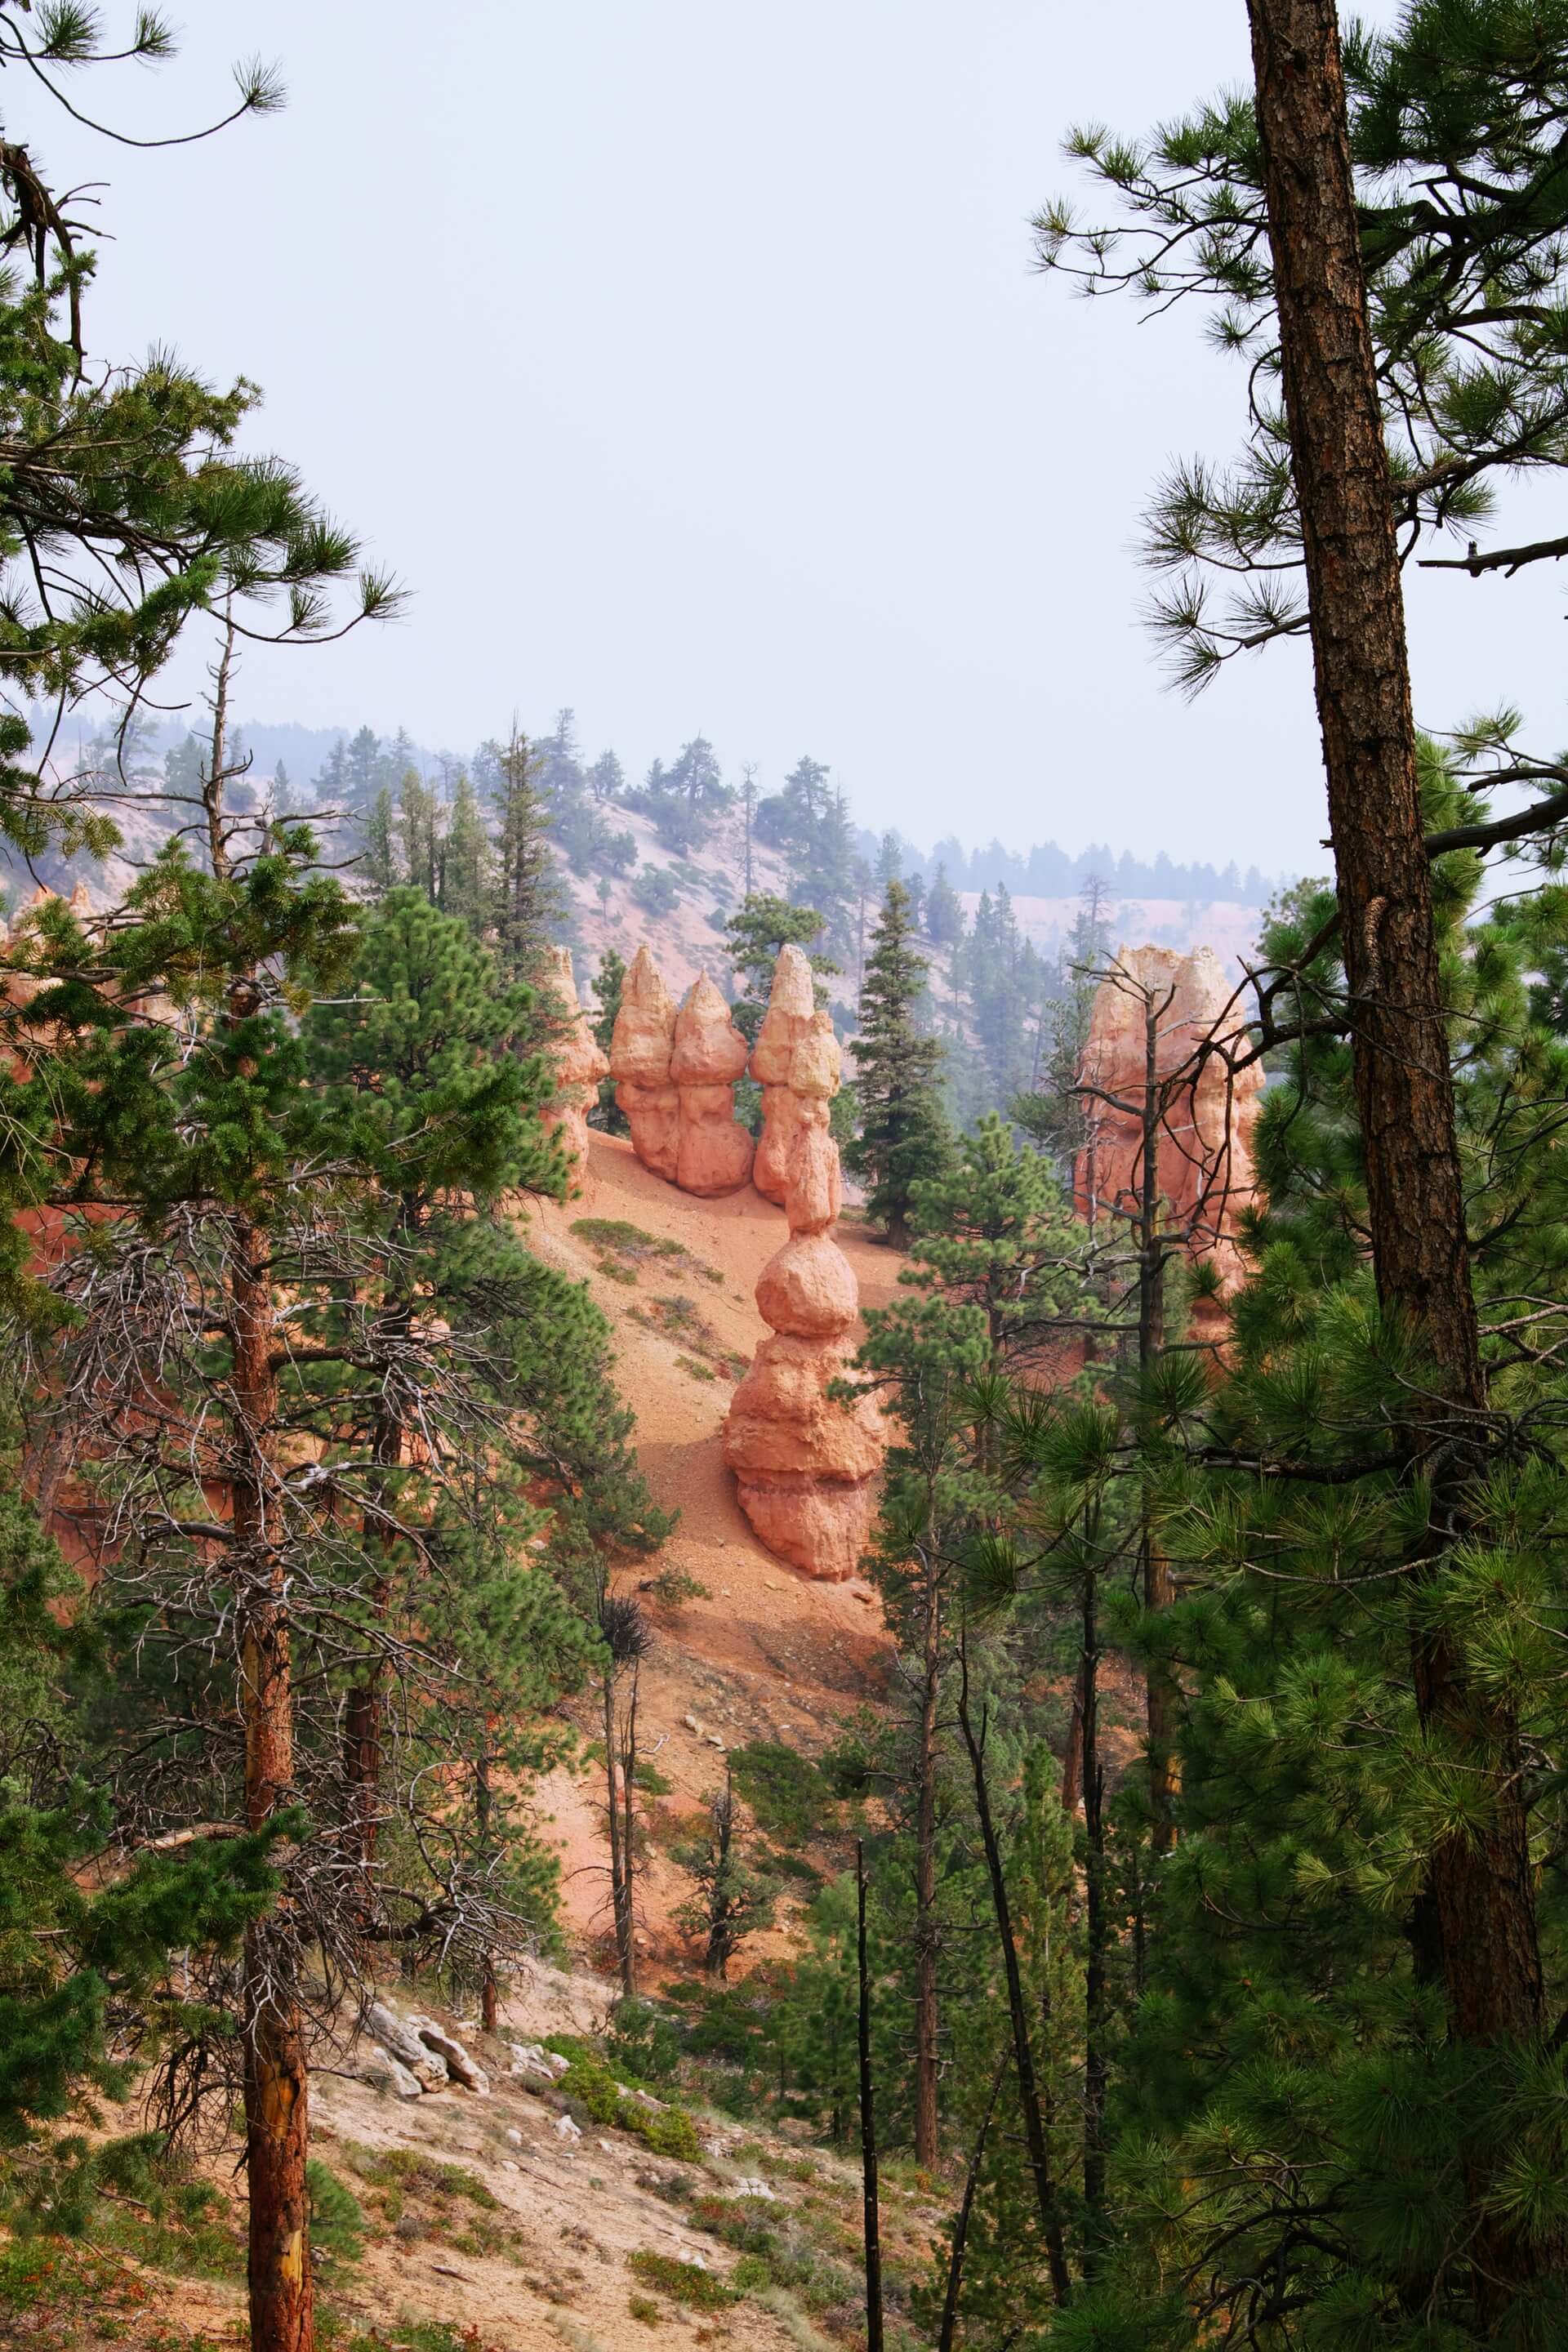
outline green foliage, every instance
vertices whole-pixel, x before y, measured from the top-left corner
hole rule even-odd
[[[647,2285],[660,2292],[686,2308],[701,2312],[714,2312],[729,2309],[742,2300],[742,2295],[711,2273],[678,2258],[646,2250],[637,2250],[627,2257],[627,2267]]]
[[[572,2058],[568,2072],[561,2078],[558,2088],[568,2100],[575,2103],[594,2124],[624,2131],[644,2141],[655,2153],[679,2161],[700,2162],[702,2150],[690,2116],[678,2105],[666,2102],[657,2111],[630,2095],[612,2072],[609,2064],[584,2044],[572,2053],[562,2052]]]
[[[812,906],[796,905],[766,892],[749,895],[725,925],[735,996],[731,1018],[750,1045],[754,1043],[766,1010],[778,955],[785,945],[795,944],[805,950],[817,982],[835,976],[841,968],[816,945],[823,937],[826,919]],[[826,1007],[828,992],[818,984],[815,992],[818,1008]]]
[[[311,2158],[307,2167],[311,2249],[331,2260],[351,2263],[358,2261],[363,2252],[364,2213],[354,2196],[320,2159]]]
[[[727,1765],[736,1789],[751,1807],[759,1830],[789,1848],[799,1848],[834,1829],[836,1811],[817,1765],[780,1742],[756,1741],[729,1750]]]
[[[866,1213],[899,1248],[907,1244],[916,1184],[938,1176],[950,1153],[951,1140],[939,1094],[945,1049],[939,1039],[924,1033],[921,1019],[927,967],[911,950],[912,926],[908,893],[900,880],[889,883],[860,992],[860,1031],[850,1046],[857,1064],[856,1097],[859,1132],[844,1156],[847,1168],[870,1183]]]

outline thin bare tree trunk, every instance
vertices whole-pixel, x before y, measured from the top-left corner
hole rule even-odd
[[[1085,2076],[1083,2158],[1086,2267],[1091,2274],[1103,2237],[1106,2192],[1105,2112],[1108,2074],[1106,1995],[1108,1942],[1103,1817],[1103,1772],[1098,1752],[1098,1682],[1099,1643],[1097,1578],[1091,1569],[1086,1575],[1082,1612],[1083,1695],[1083,1775],[1086,1840],[1085,1887],[1086,1938]]]
[[[1138,1351],[1141,1374],[1146,1374],[1163,1350],[1165,1251],[1160,1229],[1159,1139],[1166,1105],[1158,1067],[1161,1015],[1172,1003],[1169,992],[1158,1002],[1152,992],[1144,999],[1145,1043],[1142,1160],[1140,1175]],[[1146,1676],[1147,1749],[1152,1847],[1157,1854],[1168,1853],[1174,1843],[1175,1748],[1178,1693],[1169,1668],[1158,1659],[1150,1663]],[[1144,1606],[1152,1614],[1168,1608],[1173,1593],[1169,1562],[1157,1544],[1146,1495],[1142,1507],[1141,1563]]]
[[[1061,2212],[1047,2146],[1004,1865],[990,1804],[984,1750],[984,1729],[976,1736],[969,1706],[967,1642],[960,1641],[959,1723],[971,1766],[977,1811],[1006,1981],[1022,2119],[1055,2299],[1059,2308],[1068,2303],[1071,2288]]]
[[[866,2324],[867,2352],[884,2352],[883,2299],[880,2256],[879,2183],[871,2048],[871,2011],[867,1927],[867,1890],[862,1842],[857,1838],[856,1852],[858,1906],[858,2020],[859,2106],[861,2133]]]
[[[959,2209],[956,2215],[936,2352],[952,2352],[958,2314],[969,2227],[988,2134],[1005,2069],[1005,2061],[994,2076],[970,2158]]]
[[[938,1568],[928,1551],[923,1632],[921,1700],[919,1736],[916,1839],[915,2052],[914,2148],[917,2164],[931,2171],[937,2165],[939,2132],[938,2093],[939,2042],[936,1832],[937,1719],[940,1691],[941,1594]]]

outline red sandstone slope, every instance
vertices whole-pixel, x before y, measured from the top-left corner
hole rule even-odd
[[[657,1644],[642,1673],[642,1747],[673,1785],[670,1796],[647,1801],[650,1811],[689,1816],[723,1776],[722,1748],[769,1738],[815,1755],[830,1741],[841,1721],[880,1686],[888,1654],[879,1604],[865,1583],[811,1583],[761,1548],[741,1511],[721,1454],[721,1428],[736,1378],[727,1368],[704,1380],[704,1356],[748,1363],[766,1331],[752,1299],[757,1276],[786,1238],[784,1215],[749,1187],[728,1198],[701,1202],[645,1171],[625,1141],[595,1133],[591,1137],[588,1187],[583,1199],[531,1212],[540,1251],[588,1286],[614,1328],[621,1393],[637,1415],[637,1445],[657,1499],[682,1515],[660,1563],[680,1569],[707,1587],[707,1597],[654,1615]],[[552,1777],[542,1798],[563,1863],[563,1910],[570,1928],[592,1947],[607,1928],[599,1770]],[[640,1907],[651,1952],[674,1958],[679,1945],[669,1916],[689,1889],[652,1840]],[[893,1294],[902,1261],[849,1221],[836,1234],[858,1278],[862,1304],[881,1304]],[[619,1259],[572,1228],[586,1219],[619,1221],[689,1255]],[[600,1270],[605,1260],[637,1269],[635,1285]]]

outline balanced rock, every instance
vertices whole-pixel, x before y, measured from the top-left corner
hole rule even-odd
[[[588,1116],[596,1100],[599,1084],[609,1075],[610,1065],[597,1043],[578,998],[569,949],[558,947],[552,950],[552,971],[547,987],[553,997],[557,1029],[549,1050],[556,1089],[542,1116],[546,1130],[557,1136],[569,1164],[571,1189],[580,1192],[586,1175],[588,1161]]]
[[[1240,1216],[1256,1191],[1251,1139],[1264,1080],[1260,1064],[1232,1071],[1226,1049],[1245,1046],[1244,1027],[1219,959],[1208,946],[1186,954],[1149,945],[1119,950],[1114,968],[1096,992],[1079,1076],[1099,1091],[1087,1099],[1089,1136],[1075,1162],[1074,1202],[1086,1220],[1124,1215],[1140,1205],[1144,1172],[1142,1118],[1103,1099],[1107,1095],[1140,1107],[1146,1090],[1150,1024],[1154,1029],[1154,1068],[1160,1105],[1155,1174],[1166,1229],[1180,1233],[1191,1259],[1215,1266],[1219,1297],[1195,1300],[1193,1325],[1201,1336],[1215,1337],[1225,1323],[1224,1303],[1240,1285],[1247,1271],[1237,1237]],[[1199,1049],[1209,1041],[1218,1048],[1200,1057]]]
[[[853,1271],[831,1234],[841,1195],[837,1150],[824,1122],[799,1127],[792,1148],[785,1199],[791,1237],[763,1269],[756,1288],[757,1307],[771,1328],[731,1402],[725,1430],[724,1457],[737,1477],[739,1499],[758,1538],[777,1556],[815,1578],[841,1580],[854,1575],[869,1535],[888,1434],[881,1411],[868,1395],[846,1403],[829,1394],[835,1383],[851,1377],[858,1297]]]

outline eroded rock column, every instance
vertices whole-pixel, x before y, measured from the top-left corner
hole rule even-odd
[[[678,1013],[646,942],[629,967],[612,1037],[610,1068],[616,1082],[616,1101],[628,1120],[635,1154],[651,1171],[698,1197],[715,1197],[740,1190],[751,1177],[752,1138],[734,1118],[733,1086],[746,1069],[747,1047],[719,990],[703,971],[689,991]]]
[[[556,1083],[554,1095],[542,1114],[546,1130],[557,1136],[570,1163],[572,1190],[581,1192],[586,1180],[588,1158],[588,1117],[595,1102],[599,1085],[611,1067],[595,1037],[578,997],[569,949],[558,947],[552,950],[552,970],[548,986],[555,1000],[559,1028],[549,1050]]]
[[[790,1238],[763,1270],[756,1287],[757,1307],[771,1330],[731,1402],[724,1436],[725,1460],[737,1477],[739,1498],[755,1534],[768,1549],[811,1577],[839,1581],[854,1574],[869,1536],[877,1503],[876,1483],[889,1441],[886,1424],[875,1400],[865,1396],[847,1405],[830,1398],[829,1388],[850,1372],[859,1298],[853,1269],[831,1235],[842,1202],[838,1153],[824,1121],[801,1127],[791,1148],[784,1200]]]
[[[763,1129],[752,1172],[754,1186],[766,1198],[782,1206],[785,1201],[791,1156],[796,1138],[805,1127],[828,1128],[830,1102],[840,1084],[842,1055],[827,1013],[816,1008],[813,975],[808,959],[799,945],[788,944],[777,960],[769,1002],[750,1061],[750,1075],[763,1086]]]
[[[669,1071],[675,1045],[676,1009],[647,943],[639,947],[624,981],[621,1003],[612,1034],[610,1068],[616,1084],[616,1102],[628,1122],[634,1151],[644,1166],[671,1182],[676,1181],[679,1152],[679,1098]]]
[[[698,1197],[716,1197],[741,1190],[752,1174],[753,1146],[750,1133],[734,1118],[733,1086],[746,1069],[747,1042],[732,1023],[727,1003],[704,971],[689,992],[676,1018],[670,1073],[678,1090],[679,1122],[676,1181],[680,1189]]]

